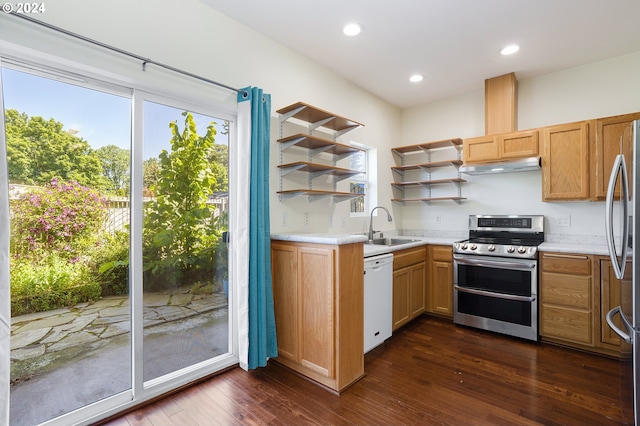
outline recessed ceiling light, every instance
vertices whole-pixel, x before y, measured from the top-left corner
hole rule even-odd
[[[519,46],[514,44],[515,45],[509,45],[500,50],[500,53],[503,55],[511,55],[515,53],[519,50],[520,47]]]
[[[357,23],[352,23],[345,25],[343,28],[343,33],[348,36],[355,36],[361,33],[363,29],[362,25]]]
[[[423,76],[423,75],[418,74],[414,74],[409,78],[410,82],[416,83],[422,81],[424,77]]]

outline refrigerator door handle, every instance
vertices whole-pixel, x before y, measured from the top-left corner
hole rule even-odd
[[[606,228],[605,230],[608,249],[616,279],[623,279],[628,252],[628,214],[629,194],[627,174],[625,159],[623,155],[620,154],[616,156],[610,177],[606,198],[605,217]],[[613,217],[613,206],[615,199],[615,187],[618,176],[620,177],[621,191],[622,222],[623,228],[621,237],[622,241],[622,252],[619,261],[617,254],[614,240]]]
[[[631,328],[627,322],[625,317],[621,313],[620,305],[618,307],[611,309],[606,315],[606,320],[611,329],[627,343],[632,345],[633,343],[632,333],[627,333]],[[619,315],[625,328],[627,328],[627,332],[625,332],[616,326],[617,325],[613,322],[613,318],[617,313]]]

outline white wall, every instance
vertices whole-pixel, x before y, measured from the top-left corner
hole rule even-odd
[[[579,242],[593,236],[602,237],[604,233],[603,225],[604,207],[603,202],[564,202],[542,203],[541,198],[541,172],[534,172],[476,176],[462,175],[469,182],[463,186],[462,195],[469,199],[459,205],[449,202],[407,205],[402,212],[401,227],[407,229],[425,229],[435,233],[466,229],[468,214],[542,214],[547,217],[546,228],[549,240],[556,238]],[[640,52],[518,82],[518,130],[640,111]],[[402,118],[403,145],[447,138],[480,136],[484,134],[484,101],[483,82],[479,82],[477,92],[404,110]],[[558,226],[558,220],[570,214],[571,227]]]

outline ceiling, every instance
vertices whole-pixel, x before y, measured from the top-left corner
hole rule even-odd
[[[398,107],[405,108],[482,89],[486,79],[512,72],[521,80],[633,52],[640,51],[640,1],[632,0],[321,0],[201,0],[215,9],[336,72],[361,87]],[[342,32],[343,25],[356,21],[365,29],[358,37],[347,37]],[[521,46],[520,51],[511,56],[502,56],[498,53],[501,48],[514,43]],[[409,77],[415,73],[424,74],[424,81],[410,84]]]

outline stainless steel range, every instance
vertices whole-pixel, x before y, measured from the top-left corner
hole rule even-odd
[[[538,253],[537,246],[544,241],[544,215],[470,215],[469,220],[469,239],[454,243],[454,322],[460,324],[532,340],[538,340]]]

